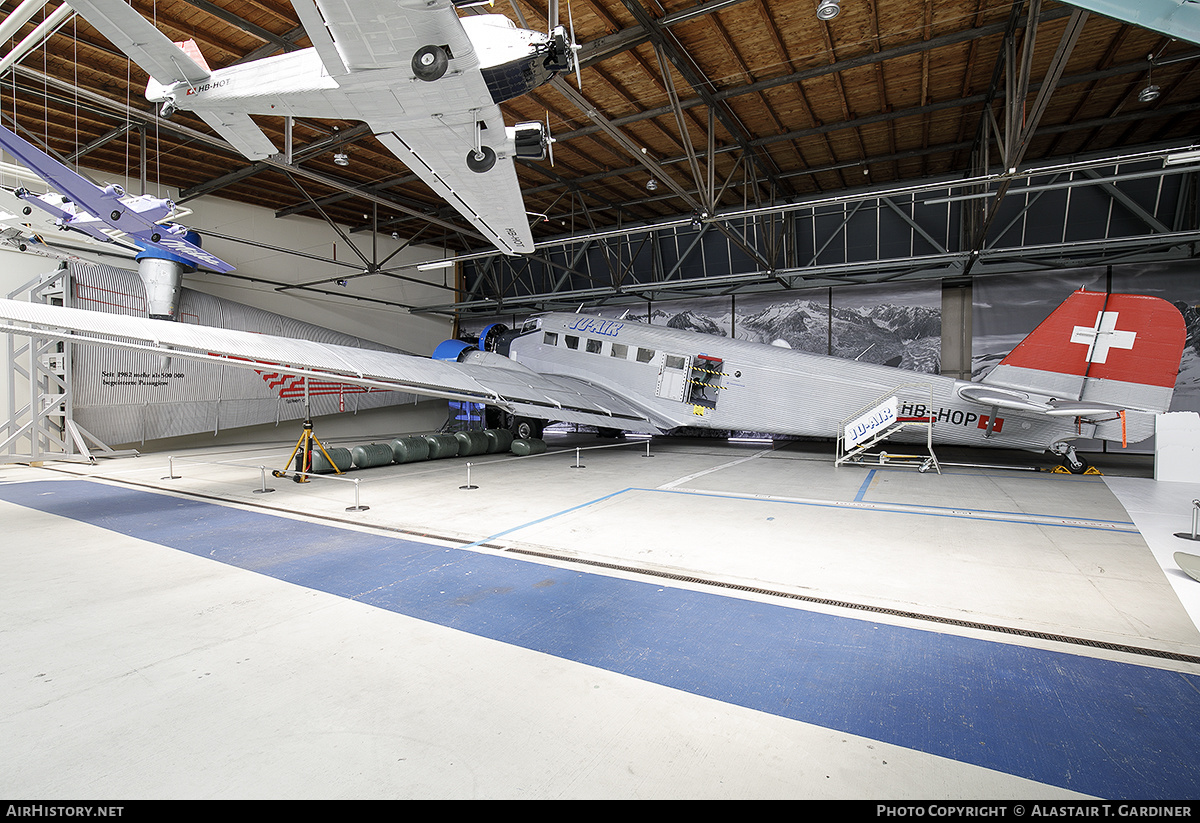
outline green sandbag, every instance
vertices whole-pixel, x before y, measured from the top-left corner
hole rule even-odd
[[[422,437],[416,436],[393,439],[390,444],[394,462],[400,464],[423,461],[429,459],[430,449],[428,442]]]
[[[459,441],[453,435],[435,434],[425,435],[422,438],[429,444],[429,459],[435,459],[454,457],[458,455]]]
[[[330,448],[323,451],[315,448],[312,452],[312,472],[318,474],[331,473],[335,472],[334,465],[338,471],[345,472],[350,470],[353,465],[353,457],[350,450],[343,448]],[[326,452],[330,459],[325,459]],[[330,460],[334,461],[332,466]]]
[[[455,433],[454,437],[459,441],[458,456],[471,456],[485,453],[487,449],[487,439],[482,432],[474,431],[460,431]]]
[[[506,429],[488,429],[483,432],[488,442],[487,451],[488,454],[506,452],[510,450],[513,439],[512,433]]]
[[[393,460],[393,453],[391,447],[387,445],[373,443],[354,447],[350,450],[354,464],[358,468],[371,468],[391,464]]]
[[[518,456],[527,456],[545,453],[548,448],[544,440],[528,438],[517,438],[512,441],[511,446],[511,452]]]

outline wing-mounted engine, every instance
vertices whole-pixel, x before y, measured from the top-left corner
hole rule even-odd
[[[508,153],[512,156],[534,160],[542,160],[546,158],[552,138],[545,124],[537,121],[517,123],[514,127],[507,127]]]

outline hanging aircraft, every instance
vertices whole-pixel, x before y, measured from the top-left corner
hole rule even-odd
[[[557,0],[552,0],[550,30],[544,33],[521,29],[501,14],[457,16],[457,7],[483,5],[479,0],[291,0],[313,46],[212,71],[192,41],[176,44],[122,0],[68,0],[68,4],[151,76],[146,98],[161,103],[164,118],[179,109],[194,112],[247,158],[257,161],[279,152],[250,115],[268,115],[364,121],[372,127],[378,140],[500,250],[509,254],[533,252],[534,246],[512,158],[542,159],[552,138],[540,121],[506,127],[498,104],[527,93],[578,65],[573,37],[557,20]]]
[[[346,384],[484,404],[505,415],[518,436],[538,436],[548,420],[633,432],[667,433],[684,427],[833,438],[883,397],[894,397],[893,416],[931,424],[934,443],[1055,452],[1073,472],[1087,468],[1071,443],[1080,438],[1137,443],[1154,433],[1155,415],[1169,409],[1186,337],[1184,320],[1174,305],[1157,297],[1075,291],[983,379],[967,381],[636,322],[560,312],[530,318],[518,331],[492,324],[474,342],[449,339],[428,358],[0,299],[0,331],[117,347],[341,382]]]
[[[59,229],[81,233],[101,242],[116,243],[144,250],[151,248],[182,258],[193,266],[201,266],[222,273],[232,271],[234,267],[201,248],[194,232],[184,226],[168,221],[179,214],[172,200],[145,195],[128,196],[121,186],[114,184],[99,187],[0,124],[0,147],[55,190],[39,195],[21,187],[11,193],[25,204],[20,210],[25,217],[31,215],[34,208],[49,214]]]

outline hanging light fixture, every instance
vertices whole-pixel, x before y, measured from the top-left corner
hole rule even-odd
[[[344,167],[350,164],[349,158],[347,154],[342,152],[334,153],[333,160],[336,165]]]
[[[650,191],[655,191],[658,187],[658,183],[652,176],[646,184],[646,189]]]
[[[817,15],[820,20],[827,21],[831,20],[840,14],[840,0],[820,0],[817,10]]]
[[[1148,71],[1148,85],[1140,91],[1138,95],[1138,101],[1145,103],[1152,102],[1160,97],[1161,93],[1159,86],[1155,85],[1152,80],[1152,75],[1154,56],[1152,53],[1147,57],[1150,62],[1150,67]]]

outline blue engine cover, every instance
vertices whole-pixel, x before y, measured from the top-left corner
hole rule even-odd
[[[475,348],[472,344],[459,340],[452,339],[441,342],[435,349],[432,355],[432,359],[457,362],[462,353],[466,350]]]

